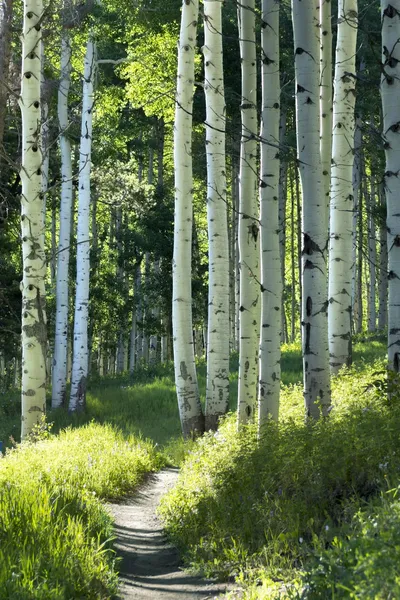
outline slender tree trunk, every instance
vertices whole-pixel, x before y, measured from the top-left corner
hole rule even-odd
[[[27,0],[24,9],[22,44],[22,76],[20,103],[22,118],[22,162],[20,174],[22,186],[21,201],[21,222],[23,265],[23,278],[21,283],[22,299],[22,390],[21,439],[26,437],[45,412],[46,388],[46,352],[47,344],[45,298],[46,261],[44,247],[43,198],[41,181],[42,153],[40,143],[41,99],[40,79],[41,65],[41,24],[43,9],[41,0]]]
[[[323,179],[323,189],[326,202],[326,210],[325,214],[326,218],[324,225],[328,232],[329,226],[329,216],[331,173],[332,145],[332,37],[331,14],[331,0],[319,0],[320,20],[320,27],[321,31],[320,40],[320,140],[320,148]]]
[[[355,116],[354,112],[356,71],[355,63],[357,32],[357,0],[339,0],[338,11],[338,28],[335,69],[333,112],[332,178],[331,193],[330,224],[329,275],[329,312],[328,316],[330,367],[334,374],[344,365],[350,365],[352,360],[352,352],[351,337],[352,333],[351,318],[352,309],[351,304],[352,250],[353,176]]]
[[[174,245],[173,258],[173,291],[172,316],[173,328],[175,378],[182,431],[185,438],[204,431],[204,418],[200,402],[193,348],[192,328],[191,267],[192,243],[193,202],[192,145],[192,120],[194,73],[194,62],[198,14],[198,0],[184,0],[182,7],[181,28],[178,51],[178,69],[175,116],[174,147],[175,193]]]
[[[353,175],[353,204],[352,227],[352,270],[351,291],[352,317],[354,326],[356,326],[359,311],[357,292],[357,269],[358,267],[357,254],[362,251],[358,244],[358,225],[360,205],[361,181],[361,165],[362,137],[362,132],[361,128],[362,122],[361,117],[357,115],[354,139],[354,152]]]
[[[315,26],[318,22],[316,7],[311,3],[305,3],[301,0],[292,0],[295,55],[297,138],[297,153],[301,178],[303,202],[302,227],[302,267],[303,287],[302,310],[302,342],[305,408],[307,417],[319,418],[321,410],[323,415],[328,414],[331,398],[328,362],[327,314],[327,304],[326,249],[327,245],[326,212],[326,205],[323,192],[323,181],[320,153],[320,143],[319,62],[319,29]]]
[[[279,412],[280,377],[281,373],[280,362],[281,355],[280,348],[282,329],[282,296],[285,269],[284,254],[286,246],[286,229],[285,224],[286,202],[286,184],[283,196],[285,201],[281,202],[279,190],[281,186],[279,151],[276,147],[276,141],[280,139],[285,125],[280,120],[279,24],[279,2],[275,0],[263,0],[261,18],[262,90],[261,138],[260,196],[261,216],[261,316],[259,369],[258,420],[259,428],[271,418],[277,421]],[[284,234],[281,240],[282,230]],[[284,175],[286,181],[286,171]]]
[[[94,99],[95,48],[91,35],[88,40],[84,64],[83,95],[81,135],[79,171],[79,185],[77,231],[77,273],[74,324],[74,334],[73,357],[70,401],[69,406],[70,411],[82,410],[85,408],[88,367],[88,314],[89,292],[90,258],[89,224],[90,208],[90,183],[91,161],[92,126]]]
[[[204,0],[204,45],[203,49],[205,69],[206,125],[207,183],[207,207],[209,254],[208,328],[207,367],[205,429],[217,430],[219,417],[227,412],[229,399],[229,255],[226,198],[225,119],[226,111],[224,93],[222,44],[222,0]]]
[[[369,278],[368,311],[368,331],[372,332],[376,331],[376,239],[375,216],[376,192],[375,183],[373,177],[371,177],[371,184],[369,198],[369,204],[367,212],[368,216],[368,256]]]
[[[363,193],[362,188],[360,188],[359,199],[358,224],[358,240],[357,275],[356,296],[357,316],[355,332],[361,334],[363,326],[363,250],[363,214],[362,210],[363,204]],[[363,169],[363,161],[361,161],[361,169],[365,176]]]
[[[384,184],[386,193],[387,213],[388,279],[388,360],[389,368],[398,374],[400,370],[400,179],[398,175],[400,168],[400,137],[399,133],[400,113],[399,97],[400,93],[400,0],[381,0],[382,22],[382,67],[381,91],[383,111],[383,128],[385,144],[386,167],[384,177]]]
[[[388,257],[387,238],[386,225],[384,221],[381,221],[379,230],[380,246],[380,266],[379,271],[380,275],[379,280],[379,305],[378,324],[378,328],[380,331],[384,330],[387,325],[387,320],[388,316],[387,312],[388,292]],[[379,189],[380,204],[386,209],[385,191],[382,184]]]
[[[239,260],[240,272],[239,343],[238,404],[238,425],[246,423],[254,419],[257,394],[258,372],[258,350],[260,311],[259,257],[259,226],[257,200],[257,118],[256,95],[257,84],[256,72],[255,5],[255,0],[243,0],[238,9],[239,35],[242,76],[241,112],[242,120],[239,192]]]
[[[290,169],[290,179],[291,213],[291,337],[290,341],[293,343],[296,338],[296,270],[295,247],[295,201],[294,184],[293,169]]]
[[[8,96],[8,92],[7,88],[9,71],[11,48],[12,26],[13,8],[13,0],[0,0],[0,165],[3,158],[3,142],[6,119],[6,108]]]
[[[285,157],[280,163],[278,191],[279,203],[279,238],[280,250],[282,295],[285,288],[286,268],[286,214],[287,192],[287,160]],[[284,156],[283,150],[286,131],[286,109],[280,114],[279,133],[279,147]],[[287,342],[286,335],[286,323],[284,305],[284,299],[282,296],[282,304],[283,308],[280,312],[282,321],[281,326],[281,343]],[[269,150],[270,156],[279,160],[278,150],[272,146]],[[270,74],[275,75],[268,62],[269,58],[267,56],[267,64],[263,63],[263,70],[269,67]],[[272,37],[275,32],[269,32],[262,28],[262,39],[270,34]],[[270,91],[270,94],[275,96],[276,104],[280,105],[280,96]],[[274,11],[279,11],[279,4],[275,2],[275,7]],[[269,140],[275,145],[277,138]],[[262,49],[262,60],[265,60],[264,55]],[[280,80],[278,85],[280,90]],[[265,182],[267,185],[271,184]]]
[[[302,307],[303,305],[302,300],[303,296],[302,287],[302,256],[301,252],[302,246],[302,231],[301,227],[302,221],[301,198],[300,184],[299,177],[299,171],[296,164],[294,168],[295,176],[296,202],[297,216],[297,250],[298,272],[299,296],[299,306]],[[300,320],[300,325],[299,332],[301,338],[302,332],[301,317]]]

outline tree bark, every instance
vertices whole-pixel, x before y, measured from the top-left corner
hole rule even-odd
[[[338,30],[335,63],[333,114],[333,129],[330,218],[329,277],[329,304],[328,321],[330,366],[332,373],[336,373],[344,365],[350,365],[352,361],[352,331],[351,320],[352,308],[351,304],[352,256],[353,173],[355,117],[354,113],[356,70],[355,61],[358,21],[357,0],[339,0],[338,11]]]
[[[22,419],[21,439],[25,438],[45,413],[46,389],[46,360],[47,338],[45,304],[46,260],[44,246],[43,197],[42,190],[42,157],[40,133],[41,111],[41,87],[40,83],[41,63],[41,22],[43,14],[42,0],[27,0],[24,9],[22,44],[22,75],[20,103],[22,118],[22,162],[20,174],[22,187],[21,200],[21,223],[23,266],[23,278],[21,283],[22,299],[22,380],[21,384],[22,404]]]
[[[243,0],[238,9],[239,35],[242,77],[241,106],[242,127],[241,136],[239,194],[239,257],[240,279],[239,336],[238,409],[238,424],[244,424],[254,419],[257,395],[258,371],[258,352],[260,309],[259,258],[259,228],[257,194],[257,119],[256,92],[257,87],[256,74],[255,4],[255,0]]]
[[[295,55],[297,142],[297,155],[301,179],[303,203],[302,221],[302,343],[305,409],[307,417],[317,418],[321,415],[328,414],[331,401],[330,381],[328,364],[327,313],[327,288],[326,265],[327,230],[325,224],[326,204],[323,191],[320,144],[319,61],[320,46],[317,10],[312,3],[305,3],[300,0],[292,0]]]
[[[285,215],[286,211],[286,187],[281,180],[279,151],[276,147],[276,141],[282,139],[286,116],[282,114],[284,121],[280,120],[280,82],[279,59],[279,2],[275,0],[263,0],[261,18],[262,90],[261,137],[260,194],[261,219],[260,223],[261,249],[261,313],[258,406],[258,420],[259,430],[269,419],[278,420],[281,371],[280,364],[281,355],[280,348],[282,333],[282,312],[285,265],[284,258],[286,243]],[[283,186],[283,194],[278,193]],[[284,176],[286,181],[286,170]]]
[[[225,140],[225,114],[226,110],[224,92],[222,42],[222,0],[204,0],[204,31],[205,41],[203,51],[205,68],[206,126],[207,182],[207,211],[209,254],[208,322],[207,367],[205,423],[206,430],[217,430],[219,418],[227,412],[229,399],[229,257],[227,212]]]
[[[193,200],[192,145],[192,122],[194,71],[194,62],[198,14],[198,0],[184,0],[182,7],[181,29],[178,50],[178,69],[175,116],[174,145],[175,193],[174,244],[173,257],[173,295],[172,312],[175,379],[182,431],[185,438],[204,432],[204,418],[200,401],[194,355],[192,332],[191,266],[192,244]]]
[[[400,169],[400,137],[399,133],[400,113],[399,97],[400,91],[400,0],[381,0],[382,24],[382,68],[381,90],[383,113],[383,133],[385,141],[386,170],[384,176],[384,185],[386,193],[387,211],[388,282],[388,364],[390,369],[397,373],[400,371],[400,207],[400,180],[398,176]]]
[[[73,358],[69,409],[71,412],[85,409],[88,368],[88,315],[89,293],[90,257],[89,225],[90,209],[90,184],[91,162],[92,127],[94,100],[95,49],[93,40],[90,34],[87,46],[84,64],[82,117],[79,170],[78,214],[77,221],[77,272],[75,304]]]
[[[12,28],[13,6],[13,0],[0,0],[0,165],[3,158],[3,143],[6,118],[6,110],[8,95],[7,85],[8,81],[11,48]]]

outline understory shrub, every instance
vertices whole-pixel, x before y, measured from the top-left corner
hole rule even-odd
[[[389,402],[376,385],[384,365],[376,363],[362,370],[346,369],[334,381],[334,407],[329,418],[315,423],[304,423],[301,390],[294,386],[283,392],[282,422],[268,424],[259,440],[254,426],[246,426],[237,434],[234,414],[227,418],[217,433],[211,433],[199,440],[184,465],[177,485],[163,501],[160,512],[168,532],[184,553],[187,561],[207,574],[236,575],[253,572],[257,578],[262,571],[276,581],[286,581],[294,576],[315,554],[319,556],[339,539],[346,540],[354,530],[355,514],[400,479],[400,407],[397,401]]]
[[[0,462],[0,598],[14,600],[56,600],[76,598],[94,599],[109,598],[116,590],[117,581],[114,553],[112,549],[112,520],[100,500],[120,497],[140,482],[145,474],[159,469],[164,461],[151,444],[133,436],[127,439],[112,427],[90,424],[79,429],[62,431],[59,436],[52,436],[46,431],[43,439],[35,443],[23,444],[8,452]]]

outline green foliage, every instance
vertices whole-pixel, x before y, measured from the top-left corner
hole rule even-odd
[[[269,423],[259,440],[254,426],[250,426],[237,433],[234,415],[228,417],[218,433],[207,435],[196,443],[193,451],[184,464],[178,484],[162,502],[161,515],[172,538],[184,553],[188,562],[208,574],[247,576],[252,572],[257,579],[262,572],[271,595],[258,596],[254,589],[248,597],[273,597],[270,584],[272,578],[279,581],[292,580],[298,570],[309,563],[310,557],[321,554],[337,540],[345,541],[354,528],[355,516],[366,503],[375,502],[381,492],[388,489],[388,482],[397,482],[400,465],[400,408],[398,403],[389,403],[371,383],[383,366],[380,361],[368,368],[343,370],[334,381],[334,407],[329,418],[316,423],[305,423],[300,386],[291,386],[283,391],[283,418],[280,424]],[[341,560],[338,549],[336,555],[327,554],[324,565],[330,560]],[[332,597],[325,592],[317,598]]]
[[[113,427],[92,424],[74,431],[68,429],[56,437],[50,435],[49,428],[42,424],[34,437],[42,441],[25,443],[8,452],[0,463],[0,598],[14,600],[59,600],[67,598],[80,598],[91,599],[108,598],[116,589],[115,555],[112,549],[112,520],[99,500],[116,498],[132,490],[141,480],[146,472],[158,470],[164,461],[152,445],[132,436],[127,439]]]

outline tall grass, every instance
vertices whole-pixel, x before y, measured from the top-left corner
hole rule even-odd
[[[100,599],[107,598],[116,591],[117,581],[114,553],[112,549],[112,520],[100,500],[119,498],[140,482],[146,473],[157,470],[165,463],[152,444],[135,437],[126,438],[113,427],[90,424],[75,430],[68,430],[32,444],[24,444],[9,452],[0,462],[0,598],[14,600],[50,600],[72,598]]]

